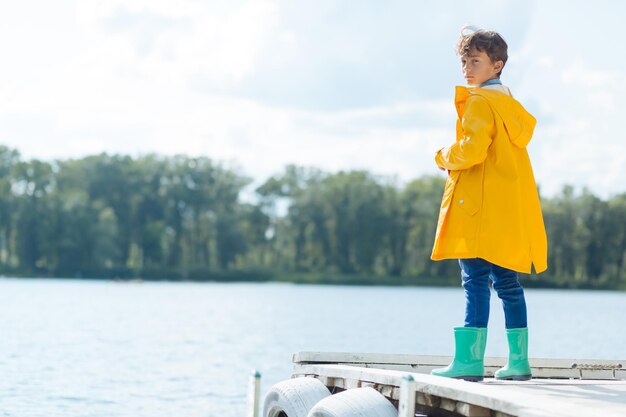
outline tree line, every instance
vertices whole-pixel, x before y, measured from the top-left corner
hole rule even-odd
[[[147,155],[139,157],[103,154],[57,161],[23,160],[17,151],[0,145],[0,272],[6,275],[111,278],[234,280],[307,279],[314,282],[435,283],[459,283],[458,267],[454,261],[433,262],[429,260],[444,183],[442,176],[425,176],[402,185],[393,179],[362,171],[328,173],[315,168],[290,166],[252,190],[252,179],[205,157]],[[541,199],[549,242],[549,271],[528,279],[530,285],[596,288],[626,288],[626,192],[604,200],[587,191],[564,186],[559,196]]]

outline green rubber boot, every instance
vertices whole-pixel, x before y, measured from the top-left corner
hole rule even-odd
[[[528,328],[515,328],[506,330],[509,348],[509,356],[507,365],[495,372],[495,378],[501,380],[514,380],[519,381],[530,380],[532,376],[530,365],[528,359]]]
[[[487,328],[463,327],[454,328],[455,342],[455,353],[453,362],[446,367],[432,370],[430,374],[438,376],[448,377],[470,381],[482,381],[484,376],[484,356],[487,338]]]

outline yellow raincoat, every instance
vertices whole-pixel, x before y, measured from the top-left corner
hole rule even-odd
[[[547,241],[538,193],[526,146],[530,142],[536,122],[535,118],[514,98],[500,91],[482,88],[460,87],[456,87],[455,102],[458,115],[455,143],[438,151],[435,158],[437,165],[449,171],[441,206],[434,246],[431,258],[437,260],[452,258],[483,258],[497,265],[520,272],[530,273],[532,264],[538,274],[547,269]]]

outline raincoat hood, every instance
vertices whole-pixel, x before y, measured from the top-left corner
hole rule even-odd
[[[486,99],[489,103],[492,109],[502,120],[511,142],[519,148],[525,148],[531,140],[536,124],[536,120],[517,100],[510,96],[499,91],[482,88],[474,88],[458,86],[456,88],[455,101],[457,110],[461,115],[465,103],[468,97],[472,95],[478,95]]]

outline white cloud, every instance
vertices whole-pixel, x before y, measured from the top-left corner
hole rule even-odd
[[[623,125],[623,116],[619,105],[620,99],[626,92],[625,71],[620,76],[616,71],[597,70],[575,62],[571,67],[565,69],[564,73],[572,78],[564,80],[564,89],[572,89],[576,98],[572,98],[570,102],[559,102],[561,111],[556,123],[560,128],[560,135],[564,133],[567,139],[558,154],[563,161],[564,169],[559,177],[567,179],[571,183],[588,187],[592,191],[605,196],[617,192],[626,190],[622,185],[621,178],[626,177],[626,164],[623,156],[626,149],[622,135]]]
[[[605,39],[619,39],[618,13],[574,2],[567,19],[560,19],[565,2],[519,4],[486,2],[468,7],[452,1],[433,4],[402,2],[384,6],[371,0],[348,6],[328,0],[313,3],[278,0],[245,1],[91,0],[55,2],[54,8],[44,1],[27,0],[27,5],[0,5],[0,36],[20,34],[18,46],[0,43],[0,51],[8,64],[0,69],[0,76],[12,82],[0,84],[0,142],[18,148],[26,157],[55,158],[75,157],[104,151],[135,154],[151,153],[204,155],[240,166],[259,181],[278,172],[288,163],[316,166],[328,170],[357,168],[406,180],[438,172],[432,161],[432,152],[454,139],[453,85],[461,80],[453,47],[460,26],[467,22],[502,31],[510,45],[510,58],[503,79],[540,122],[530,149],[538,181],[547,195],[557,192],[565,182],[588,186],[601,196],[625,190],[621,179],[626,175],[619,99],[626,91],[626,62]],[[597,22],[590,32],[570,29],[588,22],[590,15]],[[481,6],[489,7],[493,13],[486,17]],[[42,17],[31,10],[44,10]]]
[[[209,126],[223,123],[217,98],[201,96],[187,89],[187,77],[200,72],[218,82],[235,82],[250,72],[267,31],[271,30],[275,9],[271,2],[259,1],[247,2],[240,7],[200,8],[193,2],[147,2],[93,1],[81,3],[77,11],[77,34],[84,37],[84,46],[68,59],[52,63],[41,78],[26,82],[6,95],[0,103],[0,114],[27,122],[27,115],[41,114],[54,119],[53,127],[56,131],[41,131],[41,138],[25,138],[35,146],[25,148],[19,130],[0,132],[4,141],[23,150],[26,155],[49,157],[75,156],[85,151],[107,150],[113,152],[159,151],[168,148],[169,141],[188,145],[178,147],[177,152],[196,152],[202,149],[200,142],[209,135]],[[132,20],[140,22],[147,16],[160,14],[171,19],[189,19],[190,25],[180,30],[155,31],[151,53],[141,54],[132,32],[138,29],[131,24],[124,26],[123,14],[132,15]],[[121,19],[119,30],[111,32],[106,26],[107,19]],[[70,146],[56,147],[42,146],[49,141],[69,142]],[[145,32],[149,29],[145,25],[138,30]],[[74,135],[85,135],[72,141]]]
[[[620,7],[616,2],[612,8],[592,7],[580,2],[569,3],[567,19],[556,19],[562,12],[563,2],[541,2],[534,15],[524,47],[514,64],[524,69],[517,93],[521,99],[538,118],[538,126],[530,149],[537,179],[546,195],[552,195],[559,192],[564,184],[588,187],[593,193],[606,197],[626,190],[621,179],[626,175],[626,164],[623,156],[626,149],[621,132],[623,128],[620,104],[620,99],[626,92],[626,59],[614,52],[612,43],[606,40],[620,38],[620,28],[615,21]]]
[[[235,83],[252,72],[269,35],[273,33],[278,11],[276,4],[268,0],[247,1],[238,5],[217,2],[204,4],[192,1],[152,1],[138,0],[130,2],[120,0],[101,2],[93,1],[80,5],[79,18],[82,28],[91,35],[95,49],[105,53],[104,59],[115,65],[123,65],[136,71],[137,75],[149,80],[159,79],[184,85],[186,78],[192,75],[201,74],[216,82]],[[109,56],[111,45],[115,51],[119,43],[128,43],[134,48],[135,56],[131,59],[119,60],[115,55]]]

